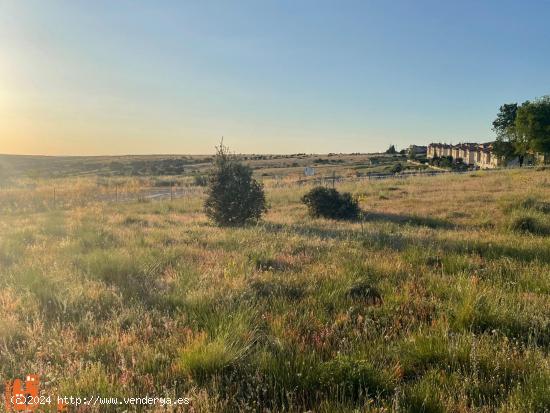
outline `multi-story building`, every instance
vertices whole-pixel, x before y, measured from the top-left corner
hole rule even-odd
[[[492,143],[485,143],[481,144],[473,143],[463,143],[456,145],[452,145],[437,143],[431,143],[427,149],[427,157],[429,158],[450,156],[455,160],[460,159],[467,165],[478,167],[482,169],[495,168],[502,165],[498,156],[495,155],[492,150]]]
[[[446,157],[450,156],[455,160],[461,160],[464,164],[482,169],[486,169],[495,168],[503,166],[519,166],[520,162],[519,158],[509,159],[505,160],[494,153],[493,148],[493,142],[485,143],[461,143],[456,145],[452,145],[440,143],[432,143],[427,147],[426,154],[428,159]],[[523,161],[523,165],[546,164],[550,163],[550,153],[531,153],[526,155]]]

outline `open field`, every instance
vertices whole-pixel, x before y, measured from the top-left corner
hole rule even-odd
[[[0,155],[0,184],[3,178],[9,183],[25,177],[34,181],[42,178],[95,177],[114,178],[119,177],[175,177],[181,178],[203,174],[211,168],[213,157],[209,155],[170,155],[94,156],[75,156],[71,157],[51,156]],[[405,168],[414,170],[426,168],[415,165],[407,165],[405,155],[367,154],[323,154],[261,155],[249,154],[247,155],[236,155],[238,159],[252,168],[258,177],[302,177],[305,166],[317,167],[317,173],[324,174],[335,172],[339,174],[360,174],[388,172],[395,163],[401,162]]]
[[[207,175],[212,167],[212,156],[191,155],[185,156],[151,155],[144,156],[94,157],[59,157],[0,155],[0,211],[22,213],[79,207],[98,202],[130,202],[194,197],[202,195]],[[334,154],[318,155],[296,154],[292,155],[236,155],[237,159],[251,168],[256,179],[262,182],[265,188],[297,186],[376,179],[389,176],[394,177],[392,170],[398,164],[403,167],[402,177],[416,174],[440,172],[418,164],[408,163],[404,155],[368,154]],[[314,176],[304,176],[304,167],[312,167],[315,171]]]
[[[338,188],[356,193],[366,214],[364,222],[340,222],[309,218],[299,200],[306,188],[265,185],[271,209],[259,225],[242,228],[216,228],[204,218],[200,190],[180,200],[158,202],[34,203],[36,192],[60,185],[75,194],[98,187],[95,177],[42,178],[33,190],[17,180],[7,190],[19,204],[1,203],[0,220],[0,378],[11,378],[40,373],[50,394],[121,396],[165,395],[191,398],[193,411],[390,412],[545,412],[550,410],[550,179],[548,170],[508,171],[338,184]],[[123,182],[130,188],[135,177]]]

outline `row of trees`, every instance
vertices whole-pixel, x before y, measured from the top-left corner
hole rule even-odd
[[[525,156],[540,153],[546,154],[550,153],[550,96],[545,96],[533,101],[527,101],[520,105],[516,103],[505,104],[500,107],[497,117],[493,123],[493,129],[497,136],[494,146],[494,153],[507,159],[517,158],[522,166]]]

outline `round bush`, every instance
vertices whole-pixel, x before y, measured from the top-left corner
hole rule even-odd
[[[349,193],[340,193],[336,190],[332,188],[319,187],[315,187],[302,197],[302,201],[308,208],[309,214],[313,217],[322,217],[334,219],[358,219],[360,212],[358,201]]]
[[[397,163],[391,167],[390,172],[395,174],[400,173],[404,170],[403,165],[401,163]]]

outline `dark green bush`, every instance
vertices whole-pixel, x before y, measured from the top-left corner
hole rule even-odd
[[[387,154],[396,154],[397,152],[397,151],[394,145],[390,145],[390,147],[384,152]]]
[[[204,206],[206,215],[218,225],[227,226],[238,226],[258,220],[266,210],[266,202],[262,185],[253,178],[251,169],[236,160],[234,156],[222,144],[217,149],[215,160],[214,169],[210,176],[208,184],[208,194]]]
[[[322,217],[334,219],[358,219],[360,212],[358,201],[352,197],[351,193],[340,193],[336,190],[332,188],[319,187],[315,187],[302,197],[302,201],[308,208],[309,212],[312,217]]]
[[[398,163],[391,167],[390,172],[398,174],[396,173],[398,173],[402,172],[404,169],[402,164],[400,163]]]

